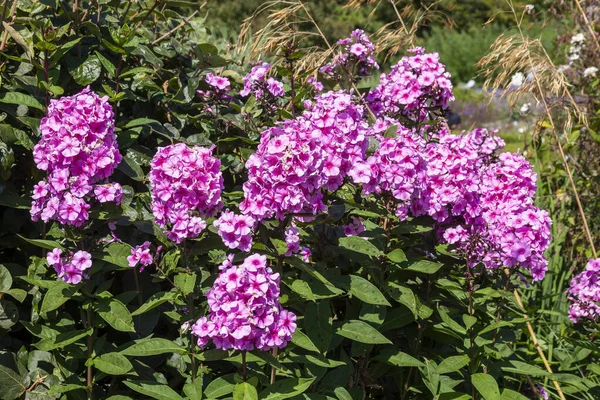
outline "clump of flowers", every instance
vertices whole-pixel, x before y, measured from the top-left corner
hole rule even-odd
[[[309,262],[311,251],[307,247],[301,246],[300,234],[298,229],[293,222],[292,225],[286,228],[284,235],[287,249],[285,256],[289,257],[295,254],[299,254],[301,259],[306,262]]]
[[[567,291],[568,298],[572,303],[569,308],[569,318],[576,323],[583,319],[587,319],[597,321],[600,316],[600,307],[598,304],[600,301],[600,258],[596,259],[592,259],[588,262],[584,271],[572,278],[569,288]]]
[[[336,55],[331,62],[320,68],[320,72],[331,78],[339,77],[339,70],[346,74],[362,76],[367,76],[374,70],[379,69],[379,66],[373,57],[376,48],[362,29],[355,29],[349,37],[338,41],[337,44],[344,47],[341,54]]]
[[[361,233],[365,231],[365,227],[363,222],[360,218],[352,217],[350,223],[346,225],[343,226],[344,235],[349,236],[357,236],[361,234]]]
[[[284,96],[285,94],[283,83],[271,77],[267,77],[272,67],[269,63],[264,62],[255,66],[254,66],[248,74],[244,77],[244,88],[240,91],[240,95],[245,97],[250,95],[254,96],[267,112],[274,112],[277,108],[276,103],[277,99]]]
[[[321,189],[336,190],[340,186],[354,163],[363,160],[368,146],[368,135],[372,134],[363,118],[363,108],[353,103],[351,95],[342,91],[325,93],[316,97],[314,103],[307,104],[307,110],[296,119],[284,121],[281,125],[267,129],[262,134],[260,143],[256,152],[247,160],[248,180],[243,187],[245,198],[240,207],[243,213],[253,215],[259,220],[275,216],[281,220],[288,214],[315,214],[326,209]]]
[[[121,160],[114,132],[114,114],[106,96],[101,98],[87,87],[76,95],[51,100],[46,117],[42,118],[40,126],[41,139],[33,149],[34,160],[38,168],[47,172],[47,178],[34,185],[32,206],[30,211],[33,221],[41,219],[45,222],[56,220],[63,224],[80,227],[88,220],[89,201],[94,197],[100,202],[121,202],[122,188],[118,183],[106,184],[96,184],[110,176]]]
[[[222,271],[206,295],[209,309],[209,315],[198,319],[192,328],[192,332],[198,339],[198,346],[205,347],[210,340],[220,349],[251,350],[255,349],[266,350],[285,347],[290,340],[296,328],[296,315],[282,308],[279,299],[279,274],[272,271],[267,265],[266,257],[253,253],[239,266],[234,266],[229,259],[220,267]]]
[[[581,53],[585,46],[585,37],[583,33],[579,33],[572,36],[570,41],[569,56],[569,65],[573,64],[573,63],[581,58]]]
[[[46,258],[48,265],[53,266],[57,274],[64,282],[72,284],[78,284],[83,278],[87,278],[85,271],[92,266],[92,261],[90,253],[80,250],[74,253],[70,251],[68,254],[63,254],[63,252],[60,248],[56,248],[47,254]]]
[[[139,264],[141,265],[140,272],[142,272],[146,266],[150,265],[154,262],[154,258],[151,253],[150,248],[151,243],[147,241],[140,245],[136,246],[132,248],[130,256],[127,257],[128,262],[130,267],[135,267]]]
[[[364,162],[356,162],[349,174],[355,183],[362,183],[363,195],[389,193],[399,202],[395,214],[403,221],[408,215],[409,206],[419,197],[421,191],[419,186],[426,169],[426,164],[421,154],[425,146],[425,140],[410,130],[398,125],[397,137],[383,138],[379,144],[379,148]]]
[[[243,251],[250,251],[252,244],[252,235],[256,222],[254,218],[248,215],[241,215],[227,210],[214,222],[214,226],[218,227],[218,233],[225,245],[233,250],[237,248]]]
[[[198,237],[206,227],[205,218],[215,215],[222,208],[221,195],[223,187],[223,179],[220,169],[220,161],[212,155],[213,148],[204,148],[197,146],[191,148],[183,143],[179,143],[159,148],[152,160],[149,178],[152,186],[152,210],[157,224],[164,229],[170,240],[180,244],[184,239]]]
[[[439,55],[435,53],[425,53],[423,48],[417,47],[410,50],[415,55],[404,57],[391,69],[390,73],[381,75],[380,84],[368,94],[366,98],[375,116],[387,116],[398,119],[402,117],[417,122],[421,122],[431,119],[432,113],[446,108],[449,101],[454,100],[449,73],[445,71],[444,65],[439,62]]]
[[[230,95],[229,95],[231,83],[228,78],[208,73],[205,77],[205,83],[209,86],[209,90],[197,90],[197,92],[206,103],[215,104],[221,103],[225,104],[232,100]],[[207,105],[207,111],[212,112],[211,107]]]

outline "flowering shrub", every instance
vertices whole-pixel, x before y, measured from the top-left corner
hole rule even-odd
[[[440,113],[452,99],[452,84],[437,56],[416,48],[369,88],[343,87],[378,67],[372,43],[362,30],[339,42],[345,55],[326,64],[348,76],[339,80],[320,79],[328,70],[295,71],[301,52],[274,57],[253,66],[241,62],[202,29],[201,19],[173,25],[185,2],[166,3],[157,9],[139,9],[135,2],[124,10],[105,3],[100,9],[101,29],[88,18],[97,11],[79,9],[71,28],[54,28],[51,22],[68,14],[41,3],[26,14],[45,34],[20,33],[35,54],[27,59],[13,33],[5,49],[0,104],[7,118],[0,122],[0,138],[16,155],[0,197],[4,221],[0,291],[2,343],[0,370],[1,398],[100,399],[154,398],[158,399],[411,398],[524,398],[545,375],[537,366],[536,349],[528,344],[522,311],[511,303],[513,288],[544,283],[551,226],[548,214],[535,206],[536,175],[524,156],[501,152],[503,141],[483,128],[459,134],[450,133]],[[569,295],[575,302],[588,300],[584,279]],[[591,383],[556,374],[570,390]],[[34,82],[35,96],[21,88]]]

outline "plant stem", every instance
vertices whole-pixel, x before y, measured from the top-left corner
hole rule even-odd
[[[246,366],[246,350],[244,350],[241,355],[242,357],[242,373],[243,381],[246,382],[247,371]]]
[[[134,280],[136,288],[137,294],[137,299],[140,307],[143,303],[143,300],[139,282],[139,280],[137,268],[134,268]]]
[[[88,400],[92,400],[93,384],[93,368],[90,362],[87,368],[87,380]],[[88,362],[91,360],[93,352],[93,331],[88,335],[87,342],[87,354]],[[92,307],[89,303],[87,310],[87,321],[88,329],[93,329],[92,320]]]

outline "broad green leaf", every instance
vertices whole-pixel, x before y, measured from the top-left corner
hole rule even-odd
[[[44,107],[37,99],[32,96],[17,92],[11,92],[0,95],[0,103],[20,105],[24,105],[28,107],[35,108],[43,111]]]
[[[6,294],[11,296],[15,299],[21,303],[26,299],[27,293],[25,290],[17,288],[12,288],[6,292]]]
[[[406,256],[403,250],[401,249],[396,249],[391,252],[387,254],[387,256],[389,260],[395,263],[401,263],[407,260]]]
[[[468,330],[477,322],[477,318],[473,316],[471,316],[467,314],[463,314],[462,317],[463,317],[463,321],[465,324],[466,329]]]
[[[291,341],[296,345],[306,350],[310,351],[319,352],[319,350],[306,334],[304,334],[300,329],[296,329],[292,337]]]
[[[126,332],[135,332],[132,315],[124,304],[116,298],[112,298],[110,299],[101,299],[95,303],[94,308],[100,317],[107,322],[110,326],[119,331]]]
[[[134,316],[139,315],[149,311],[157,307],[166,302],[174,300],[177,296],[177,294],[173,292],[158,292],[153,295],[141,306],[130,315]]]
[[[438,365],[436,372],[438,374],[445,374],[458,371],[462,368],[469,364],[469,357],[465,355],[461,355],[457,356],[452,356],[445,359]]]
[[[202,376],[198,376],[193,383],[189,382],[184,385],[183,390],[185,394],[190,400],[197,399],[201,399],[202,397],[203,381]]]
[[[211,399],[221,397],[228,394],[232,393],[234,389],[236,384],[235,380],[236,374],[231,374],[216,378],[208,384],[204,391],[204,395],[207,399]]]
[[[94,53],[109,74],[114,77],[116,73],[116,68],[114,64],[98,51],[95,51]]]
[[[138,342],[127,348],[121,351],[121,354],[129,356],[151,356],[168,353],[186,354],[188,350],[171,340],[160,338],[152,338]]]
[[[418,318],[417,300],[412,290],[408,287],[401,285],[388,281],[387,284],[387,291],[392,298],[399,303],[404,305],[413,313],[414,319]]]
[[[395,352],[391,353],[385,352],[375,357],[376,359],[384,361],[388,363],[397,367],[422,367],[426,365],[417,359],[403,352]]]
[[[131,389],[139,393],[153,398],[159,400],[184,400],[181,396],[167,385],[161,383],[150,381],[124,381],[123,383]]]
[[[56,248],[62,249],[64,250],[63,246],[58,242],[56,241],[51,240],[33,239],[26,238],[20,235],[16,235],[19,237],[29,243],[34,245],[45,249],[52,250]]]
[[[353,400],[352,396],[351,395],[348,391],[348,390],[342,387],[339,387],[334,389],[334,392],[338,400]]]
[[[471,381],[473,385],[482,396],[484,400],[501,400],[500,392],[497,384],[495,380],[491,375],[482,373],[478,373],[471,376]]]
[[[421,260],[408,266],[406,270],[418,272],[428,274],[433,274],[437,272],[443,265],[442,263],[425,260]]]
[[[339,243],[340,247],[350,250],[354,252],[374,257],[380,256],[383,253],[377,247],[367,240],[363,238],[356,236],[352,236],[348,237],[343,237],[339,239]]]
[[[259,398],[262,400],[276,400],[287,399],[301,394],[307,390],[315,380],[315,378],[288,378],[279,380],[274,383],[261,392]]]
[[[123,355],[119,353],[107,353],[95,358],[93,361],[96,368],[105,373],[111,375],[122,375],[126,374],[133,369],[133,367],[129,360]]]
[[[77,286],[62,282],[56,282],[46,293],[42,302],[40,312],[42,315],[54,310],[58,308],[71,298],[77,290]]]
[[[330,305],[328,301],[323,301],[315,303],[310,303],[306,305],[304,320],[304,331],[321,353],[326,352],[329,346],[332,334],[332,317]]]
[[[359,276],[355,275],[350,275],[350,293],[352,294],[364,302],[371,304],[378,305],[391,306],[389,302],[385,299],[384,295],[380,292],[378,288],[367,280]]]
[[[5,293],[9,291],[11,287],[13,282],[12,277],[10,273],[6,267],[4,265],[0,264],[0,293]]]
[[[0,300],[0,329],[7,330],[16,325],[19,320],[19,309],[14,303],[10,301]]]
[[[466,334],[466,329],[463,327],[451,317],[450,317],[446,311],[443,307],[438,307],[438,312],[442,320],[445,324],[447,327],[456,332],[459,334],[464,335]]]
[[[370,325],[360,320],[351,320],[344,323],[337,329],[336,334],[360,343],[373,344],[391,344],[393,343]]]
[[[121,267],[125,267],[129,268],[129,263],[127,258],[131,253],[131,246],[127,244],[114,242],[105,247],[105,252],[108,253],[103,255],[102,260],[113,264]]]
[[[234,389],[233,396],[234,400],[258,400],[258,394],[256,388],[247,382],[237,383]]]
[[[92,55],[86,59],[83,63],[73,70],[69,72],[73,78],[77,83],[82,86],[86,86],[94,82],[100,77],[102,69],[102,64],[96,55]]]
[[[76,342],[83,338],[87,337],[93,333],[93,328],[88,330],[81,330],[71,331],[59,334],[55,337],[44,339],[33,345],[40,350],[49,351],[63,348]]]
[[[515,391],[508,389],[504,389],[502,393],[502,395],[501,399],[504,400],[529,400],[529,398]]]
[[[523,375],[532,376],[547,376],[550,374],[543,369],[537,366],[531,365],[524,362],[518,361],[508,361],[514,367],[502,367],[502,371],[510,372]]]
[[[174,281],[175,285],[181,290],[184,295],[188,295],[194,291],[196,280],[196,275],[187,273],[180,273],[175,276]]]
[[[0,365],[0,387],[2,388],[0,392],[0,398],[8,400],[17,399],[23,393],[27,390],[27,386],[25,386],[25,377],[22,377],[14,371],[3,365]]]

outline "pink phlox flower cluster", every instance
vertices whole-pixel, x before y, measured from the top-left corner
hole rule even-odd
[[[356,162],[349,174],[355,183],[362,183],[363,195],[390,193],[398,202],[396,213],[399,219],[404,220],[408,215],[409,207],[419,198],[421,193],[420,184],[426,171],[426,164],[421,154],[425,146],[424,138],[398,124],[398,130],[395,137],[381,139],[378,150],[364,162]]]
[[[220,349],[251,350],[255,349],[266,350],[285,347],[290,340],[296,328],[296,315],[282,308],[280,304],[279,274],[272,271],[267,265],[266,257],[254,253],[245,259],[242,265],[234,267],[229,259],[227,265],[223,267],[213,286],[206,294],[210,315],[199,318],[192,328],[192,332],[198,339],[198,346],[205,347],[210,340]]]
[[[357,236],[364,232],[366,228],[363,222],[360,218],[352,217],[350,223],[346,225],[343,226],[344,235],[347,236]]]
[[[81,250],[74,253],[63,254],[63,252],[60,248],[56,248],[47,254],[46,259],[49,265],[54,267],[55,270],[58,275],[64,282],[72,284],[78,284],[83,278],[87,278],[85,271],[92,266],[92,261],[91,254],[85,251]]]
[[[272,67],[269,63],[264,62],[253,67],[249,73],[244,78],[244,88],[240,91],[240,95],[244,97],[251,95],[253,95],[262,106],[268,111],[272,111],[276,110],[276,100],[285,95],[283,83],[271,77],[267,77]]]
[[[252,237],[256,222],[252,216],[240,214],[225,210],[218,219],[214,221],[214,226],[218,227],[218,233],[225,245],[233,250],[237,248],[243,251],[250,251],[252,244]]]
[[[373,57],[375,51],[375,47],[365,32],[360,29],[355,29],[349,37],[338,41],[337,44],[343,47],[342,52],[334,57],[332,61],[320,68],[320,72],[332,79],[338,76],[338,69],[340,68],[347,73],[355,73],[359,76],[367,76],[374,70],[379,69],[379,66]]]
[[[262,133],[261,140],[256,152],[247,160],[248,180],[243,186],[245,198],[240,207],[243,213],[255,216],[259,220],[275,216],[281,220],[288,214],[314,214],[326,210],[321,189],[335,190],[341,186],[353,164],[364,159],[371,130],[363,117],[363,108],[353,102],[350,94],[340,91],[324,93],[316,97],[314,103],[307,104],[308,108],[297,119],[283,121],[279,126],[268,129]]]
[[[33,152],[34,161],[39,169],[47,172],[47,178],[34,186],[32,197],[31,216],[34,221],[41,219],[45,222],[56,220],[63,224],[80,227],[88,220],[89,200],[95,197],[99,202],[111,202],[120,203],[122,196],[122,188],[118,183],[102,184],[96,183],[109,177],[122,159],[119,152],[114,131],[114,114],[106,96],[101,98],[87,87],[76,95],[51,100],[46,117],[42,118],[40,126],[41,139],[35,146]]]
[[[583,319],[598,321],[600,314],[600,306],[597,304],[600,303],[600,258],[596,259],[592,259],[588,262],[584,271],[572,278],[567,294],[568,298],[572,303],[569,308],[569,318],[576,323]]]
[[[309,262],[311,254],[311,250],[306,247],[301,245],[300,234],[298,229],[292,222],[292,225],[286,228],[284,235],[287,248],[286,254],[284,255],[288,257],[294,254],[299,254],[301,259],[306,262]]]
[[[139,264],[141,265],[140,272],[142,272],[146,266],[150,265],[154,262],[154,258],[151,253],[150,248],[151,243],[147,241],[140,245],[136,246],[131,249],[131,254],[127,258],[130,267],[135,267]]]
[[[366,99],[375,115],[380,116],[386,115],[395,118],[404,117],[416,122],[422,122],[431,118],[430,110],[437,109],[443,109],[447,107],[448,102],[454,100],[449,73],[445,71],[444,65],[439,62],[439,55],[435,53],[425,54],[424,49],[418,47],[410,50],[415,55],[403,57],[398,63],[394,65],[389,73],[381,75],[379,85],[367,95]]]
[[[208,90],[197,90],[197,92],[205,102],[210,103],[227,103],[231,100],[231,96],[229,95],[230,89],[231,84],[228,78],[212,74],[213,73],[207,73],[205,77],[205,82],[209,85],[210,89]],[[210,112],[210,105],[208,110]]]
[[[213,148],[204,148],[197,146],[191,148],[183,143],[179,143],[159,148],[152,160],[149,178],[151,184],[152,210],[157,224],[165,229],[170,240],[180,244],[184,239],[198,237],[206,227],[206,223],[203,218],[214,216],[222,207],[221,194],[223,187],[223,179],[220,169],[220,160],[212,155]]]
[[[306,84],[310,86],[313,90],[315,93],[319,93],[323,91],[324,87],[322,83],[318,81],[316,77],[312,75],[306,80]]]

